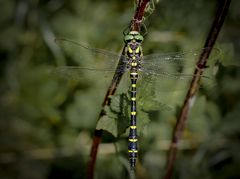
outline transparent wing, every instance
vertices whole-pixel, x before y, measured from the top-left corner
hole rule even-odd
[[[82,43],[75,42],[75,41],[63,38],[59,38],[55,40],[55,41],[67,56],[71,57],[66,62],[67,65],[75,65],[79,66],[79,70],[86,70],[93,71],[95,70],[110,71],[115,69],[118,63],[119,59],[121,59],[122,63],[126,63],[127,61],[124,55],[120,55],[116,53],[101,49],[91,47]],[[118,70],[124,70],[123,66],[122,68]]]
[[[51,74],[57,77],[59,77],[76,81],[83,81],[89,78],[104,78],[113,77],[114,71],[114,70],[107,69],[109,70],[103,69],[93,69],[84,67],[72,66],[61,66],[51,69]]]
[[[183,73],[175,74],[166,72],[162,71],[164,72],[159,73],[161,72],[151,74],[151,73],[146,74],[146,73],[142,75],[140,73],[140,80],[141,84],[143,83],[147,83],[148,85],[148,87],[152,87],[156,88],[156,91],[167,91],[165,92],[172,91],[187,90],[190,84],[190,83],[194,76],[199,76],[192,73],[195,71],[191,71],[193,72],[188,74],[187,73]],[[201,76],[200,87],[208,87],[206,88],[213,87],[215,84],[215,80],[214,75],[206,74],[207,75],[202,74],[204,75],[199,75]]]
[[[51,69],[51,75],[62,78],[66,80],[73,80],[79,82],[86,83],[86,81],[94,83],[101,81],[101,83],[110,83],[115,73],[124,73],[126,64],[126,59],[124,55],[120,55],[116,53],[101,49],[94,48],[87,45],[63,38],[59,38],[54,41],[59,45],[59,46],[64,53],[66,57],[65,66],[59,66],[55,68]],[[116,69],[117,66],[117,71]]]
[[[208,51],[211,49],[209,48],[202,48],[204,49],[192,50],[191,51],[163,54],[154,54],[143,57],[143,70],[147,73],[156,74],[160,73],[159,74],[163,75],[163,72],[167,72],[169,75],[169,73],[180,75],[180,73],[184,73],[184,68],[186,69],[195,68],[197,60],[203,51]],[[211,57],[210,55],[211,60],[216,60],[220,53],[219,49],[213,48],[211,51]]]
[[[70,40],[61,38],[63,39],[57,39],[56,42],[62,49],[67,55],[72,56],[67,64],[74,65],[76,64],[78,66],[64,66],[58,67],[53,70],[53,74],[58,74],[63,77],[81,81],[87,79],[87,77],[94,78],[104,78],[107,80],[112,78],[120,58],[122,64],[118,65],[117,71],[122,73],[126,71],[126,67],[127,59],[124,55],[119,55],[113,52],[101,49],[93,48],[87,45]],[[195,67],[196,61],[202,52],[203,51],[209,51],[211,48],[203,48],[205,49],[193,50],[185,52],[177,52],[165,54],[155,54],[144,56],[143,58],[141,75],[142,81],[153,84],[155,82],[160,80],[162,85],[163,82],[177,84],[179,79],[187,81],[191,80],[193,76],[193,70]],[[208,73],[202,76],[203,81],[208,81],[208,84],[211,83],[211,78]],[[214,58],[219,54],[219,49],[212,49],[211,53]],[[170,89],[165,84],[160,86],[166,86],[164,89]],[[184,89],[184,86],[179,89]],[[210,69],[208,66],[208,70]],[[172,88],[173,90],[176,88]]]
[[[152,83],[158,81],[162,84],[159,89],[162,89],[161,86],[165,86],[165,90],[176,89],[184,89],[183,84],[186,80],[188,85],[194,75],[194,70],[196,67],[196,63],[199,57],[203,51],[209,51],[211,48],[203,48],[203,49],[187,51],[188,52],[181,52],[165,54],[158,54],[148,55],[143,58],[142,69],[142,75],[141,73],[142,78],[145,82]],[[214,66],[218,59],[221,50],[214,48],[211,50],[210,61],[212,63],[207,64],[207,68],[204,69],[204,72],[201,76],[202,80],[202,84],[210,86],[214,83],[214,74],[215,76],[214,70],[215,66]],[[166,85],[163,84],[172,83],[174,88],[170,88]],[[180,81],[181,84],[177,86]]]

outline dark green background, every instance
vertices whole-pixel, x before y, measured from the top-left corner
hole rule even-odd
[[[105,1],[69,0],[41,0],[16,1],[10,0],[0,1],[0,30],[0,126],[0,178],[5,179],[18,178],[22,179],[29,178],[33,179],[50,178],[85,178],[88,158],[91,144],[91,138],[96,125],[98,116],[105,91],[101,86],[103,77],[98,75],[90,80],[68,80],[57,77],[49,71],[56,66],[68,64],[63,51],[54,42],[55,37],[64,37],[89,44],[96,47],[119,53],[123,45],[123,31],[128,25],[134,13],[134,1],[112,0]],[[176,163],[174,178],[189,179],[208,179],[212,178],[225,179],[235,179],[240,178],[240,142],[240,105],[239,101],[240,79],[239,63],[240,49],[240,20],[239,1],[233,1],[223,27],[215,46],[222,52],[218,58],[223,64],[219,69],[215,87],[207,90],[201,90],[189,117]],[[177,1],[161,0],[155,4],[155,9],[150,17],[146,19],[148,34],[145,39],[143,47],[145,54],[159,52],[183,51],[201,48],[203,45],[215,14],[217,1],[198,0],[194,1],[187,0]],[[173,91],[168,94],[164,93],[158,93],[159,104],[148,102],[139,104],[141,109],[139,113],[140,151],[141,168],[139,170],[142,178],[160,178],[164,173],[164,167],[166,160],[166,154],[171,137],[171,133],[176,120],[176,114],[184,98]],[[96,178],[128,178],[128,167],[126,133],[116,138],[106,132],[99,150],[96,171]],[[127,115],[119,116],[110,110],[108,118],[118,123],[122,123],[126,126]],[[121,112],[118,101],[127,97],[122,94],[114,97],[115,102],[112,107],[116,112]],[[68,51],[68,58],[72,58],[78,65],[78,53],[74,51]],[[111,133],[116,126],[103,124]],[[86,55],[81,59],[88,63],[93,60]],[[146,96],[150,90],[145,93],[145,99],[153,97]],[[126,102],[124,110],[128,110]]]

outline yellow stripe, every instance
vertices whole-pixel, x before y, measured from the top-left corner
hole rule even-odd
[[[137,75],[139,73],[133,72],[129,74],[133,75]]]
[[[136,62],[132,62],[131,65],[132,66],[137,66],[137,63]]]
[[[139,53],[140,49],[139,47],[138,47],[135,52],[135,53]]]
[[[136,98],[131,98],[132,101],[136,101]]]
[[[134,56],[131,58],[136,59],[136,57]]]
[[[129,47],[128,49],[129,53],[133,53],[132,49]]]
[[[129,139],[130,142],[137,142],[139,140],[137,139]]]
[[[129,153],[137,153],[139,151],[132,149],[134,150],[128,150]]]
[[[132,116],[136,115],[136,113],[134,110],[132,113],[131,111],[131,115],[134,115]]]
[[[138,127],[136,126],[130,126],[131,129],[136,129]]]
[[[132,87],[136,87],[136,84],[132,84]]]

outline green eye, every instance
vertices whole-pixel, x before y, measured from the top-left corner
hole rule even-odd
[[[124,41],[131,41],[133,39],[133,35],[127,35],[124,37]]]
[[[137,41],[143,41],[143,36],[141,35],[136,35],[135,38]]]

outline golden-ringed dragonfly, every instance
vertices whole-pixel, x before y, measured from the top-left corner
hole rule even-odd
[[[196,60],[203,50],[208,51],[210,48],[195,50],[184,52],[177,52],[165,54],[152,54],[143,56],[142,45],[144,38],[138,31],[130,31],[124,38],[125,46],[124,51],[124,55],[119,55],[119,54],[101,49],[93,48],[87,45],[66,39],[57,39],[56,42],[67,53],[69,52],[78,59],[82,56],[90,57],[85,54],[90,54],[93,59],[90,59],[93,61],[87,61],[82,58],[77,62],[78,66],[60,66],[53,70],[68,78],[81,79],[86,77],[80,73],[84,71],[88,74],[94,73],[98,75],[103,74],[102,77],[106,74],[113,75],[116,67],[120,58],[122,65],[118,65],[117,72],[122,73],[128,72],[130,77],[131,84],[130,95],[131,106],[130,107],[130,120],[128,141],[128,152],[130,161],[130,165],[133,170],[135,168],[138,152],[137,115],[137,85],[139,80],[151,85],[153,81],[157,81],[162,85],[159,85],[157,90],[158,92],[160,86],[167,90],[172,90],[164,88],[164,79],[172,80],[174,85],[183,80],[191,80],[193,76],[192,74],[195,67]],[[212,80],[207,76],[202,76],[203,80],[212,82]],[[219,50],[214,48],[211,53],[219,53]],[[100,56],[101,57],[99,61],[95,60]],[[185,68],[187,69],[191,68],[191,71],[186,71]],[[148,84],[145,88],[149,88]]]

